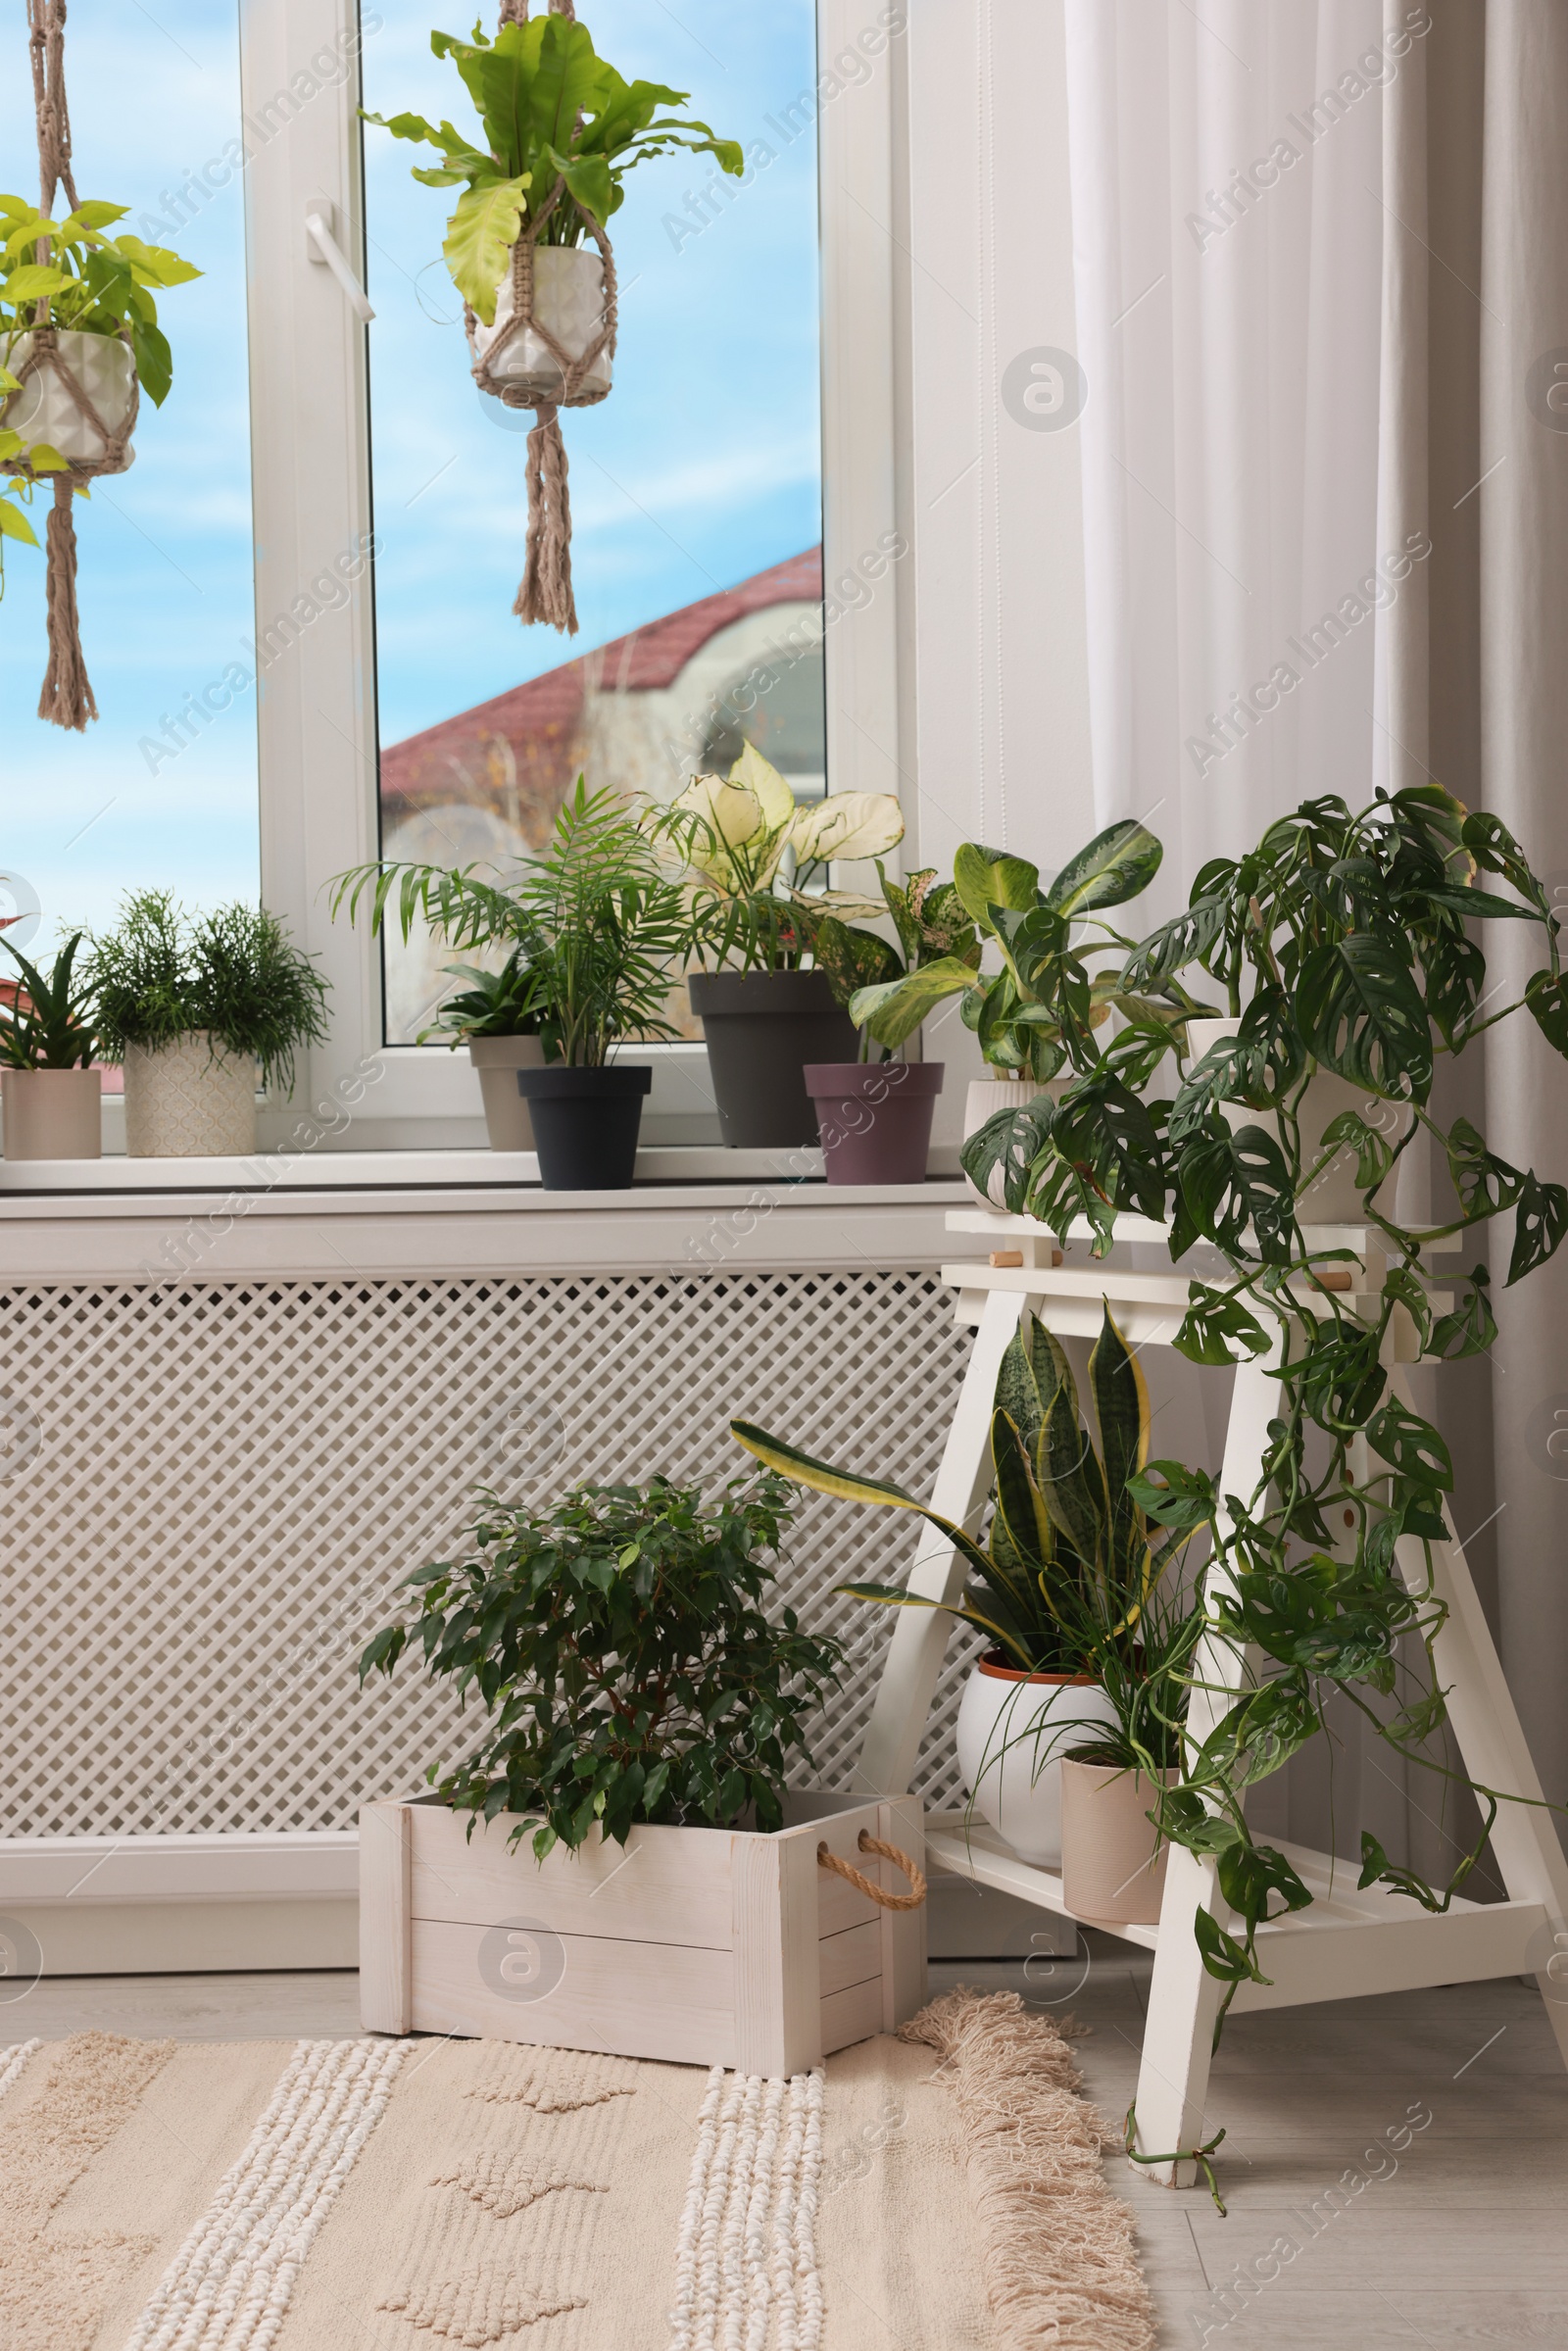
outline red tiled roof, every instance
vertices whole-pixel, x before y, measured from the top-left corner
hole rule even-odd
[[[710,638],[745,615],[782,603],[819,600],[823,589],[820,546],[677,611],[381,751],[381,795],[391,813],[455,799],[470,801],[481,786],[498,741],[510,744],[516,770],[518,812],[529,840],[540,846],[580,763],[581,720],[586,690],[633,692],[666,688]]]

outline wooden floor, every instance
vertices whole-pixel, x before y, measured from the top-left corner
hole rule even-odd
[[[1241,2018],[1229,2024],[1213,2073],[1209,2129],[1226,2128],[1219,2171],[1231,2217],[1222,2220],[1203,2191],[1169,2193],[1112,2160],[1111,2175],[1137,2211],[1143,2256],[1160,2307],[1163,2345],[1242,2351],[1391,2351],[1397,2345],[1568,2351],[1568,2081],[1535,1988],[1507,1981]],[[334,1974],[46,1980],[0,2015],[0,2041],[97,2029],[193,2038],[348,2035],[358,2031],[355,1976]],[[1150,1960],[1130,1946],[1097,1935],[1080,1958],[1016,1964],[933,1967],[933,1991],[958,1981],[1016,1989],[1045,2012],[1091,2027],[1076,2047],[1091,2090],[1108,2118],[1120,2119],[1134,2090]]]

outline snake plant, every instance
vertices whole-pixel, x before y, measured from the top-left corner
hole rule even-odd
[[[1071,1367],[1056,1338],[1027,1311],[1004,1357],[996,1388],[991,1436],[997,1504],[984,1543],[899,1487],[834,1469],[743,1420],[730,1423],[736,1440],[771,1469],[816,1491],[851,1500],[915,1510],[953,1542],[971,1569],[971,1583],[950,1611],[989,1637],[1009,1663],[1032,1672],[1100,1673],[1108,1654],[1136,1672],[1143,1613],[1190,1538],[1186,1531],[1164,1534],[1148,1519],[1141,1498],[1147,1488],[1150,1407],[1144,1377],[1107,1308],[1089,1364],[1099,1444],[1086,1429]],[[888,1605],[932,1608],[946,1605],[892,1584],[868,1583],[839,1587],[846,1595]],[[1177,1465],[1153,1464],[1168,1480]]]

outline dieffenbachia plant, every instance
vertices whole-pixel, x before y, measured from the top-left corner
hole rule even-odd
[[[872,1034],[868,1007],[884,1002],[890,993],[934,967],[964,970],[977,982],[982,949],[977,929],[953,884],[939,882],[937,868],[924,868],[899,883],[876,860],[882,894],[897,945],[882,935],[829,913],[811,920],[810,934],[815,963],[826,972],[837,1000],[851,1011],[861,1031],[860,1057],[868,1060]],[[875,1039],[885,1050],[902,1043],[925,1014],[914,1008],[913,1017],[885,1024],[895,1033]]]
[[[1175,1347],[1199,1364],[1266,1356],[1280,1392],[1259,1485],[1248,1495],[1222,1494],[1209,1476],[1167,1466],[1141,1491],[1148,1515],[1175,1532],[1209,1535],[1209,1633],[1251,1665],[1160,1809],[1167,1836],[1217,1860],[1218,1888],[1240,1932],[1203,1910],[1197,1921],[1205,1966],[1229,1986],[1261,1978],[1257,1927],[1311,1897],[1285,1855],[1254,1837],[1244,1813],[1247,1788],[1274,1772],[1323,1729],[1324,1690],[1336,1690],[1400,1758],[1469,1787],[1483,1809],[1483,1837],[1508,1790],[1475,1782],[1426,1751],[1446,1717],[1432,1647],[1446,1613],[1434,1585],[1431,1544],[1446,1540],[1451,1458],[1438,1429],[1390,1393],[1390,1359],[1452,1360],[1486,1351],[1496,1338],[1486,1264],[1473,1265],[1453,1300],[1433,1294],[1422,1252],[1430,1244],[1511,1213],[1510,1286],[1550,1258],[1568,1228],[1568,1189],[1500,1159],[1464,1116],[1440,1121],[1432,1102],[1438,1069],[1501,1020],[1527,1012],[1553,1050],[1568,1057],[1568,998],[1547,893],[1504,825],[1431,785],[1379,798],[1354,816],[1340,799],[1311,801],[1269,830],[1250,857],[1204,867],[1186,911],[1143,941],[1121,975],[1131,993],[1169,983],[1193,961],[1223,986],[1241,1026],[1189,1069],[1172,1102],[1139,1102],[1120,1133],[1105,1131],[1093,1076],[972,1138],[963,1159],[977,1182],[1002,1165],[1008,1208],[1042,1217],[1059,1231],[1087,1203],[1102,1250],[1124,1207],[1163,1216],[1175,1259],[1202,1241],[1223,1252],[1230,1278],[1196,1282]],[[1347,1146],[1356,1153],[1362,1221],[1379,1238],[1389,1270],[1359,1300],[1324,1278],[1353,1252],[1316,1244],[1300,1225],[1298,1200],[1315,1173]],[[1423,1226],[1399,1220],[1391,1200],[1396,1168],[1418,1134],[1426,1137],[1451,1178],[1454,1212]],[[1500,1006],[1470,925],[1503,920],[1541,931],[1542,964]],[[1362,1876],[1442,1911],[1476,1862],[1479,1842],[1441,1892],[1389,1861],[1374,1836],[1362,1834]],[[1307,1089],[1320,1068],[1364,1089],[1363,1102],[1311,1133]],[[1270,1119],[1229,1123],[1226,1105]]]
[[[798,803],[789,782],[749,743],[727,776],[697,775],[667,808],[650,803],[642,819],[651,839],[681,857],[706,953],[716,964],[748,970],[798,969],[812,955],[816,927],[830,916],[842,923],[880,915],[884,908],[858,894],[832,891],[817,881],[834,861],[879,860],[904,838],[904,818],[895,795],[849,792]]]
[[[1001,1073],[1047,1082],[1065,1069],[1087,1070],[1102,1058],[1096,1032],[1107,1021],[1113,1004],[1144,1031],[1157,1030],[1161,1053],[1169,1047],[1169,1023],[1200,1007],[1165,984],[1134,996],[1121,983],[1121,964],[1132,942],[1102,918],[1101,909],[1125,904],[1146,889],[1161,862],[1161,844],[1142,823],[1129,818],[1102,831],[1041,889],[1038,868],[1025,859],[972,843],[961,845],[955,859],[953,891],[960,906],[1000,956],[1001,970],[984,975],[962,955],[930,959],[903,974],[870,982],[853,998],[851,1013],[881,1045],[898,1047],[941,1002],[957,995],[964,1023],[976,1033],[986,1060]],[[1094,971],[1089,957],[1108,954],[1115,957],[1115,969]]]
[[[466,134],[444,120],[437,127],[416,113],[364,118],[406,141],[427,144],[441,153],[441,165],[415,169],[412,175],[428,186],[465,186],[450,220],[443,252],[455,284],[481,322],[493,324],[498,291],[518,234],[544,215],[537,242],[571,247],[585,235],[584,212],[603,228],[623,202],[625,173],[637,164],[682,148],[711,156],[723,172],[739,176],[745,169],[740,143],[716,137],[705,123],[661,113],[686,104],[689,95],[651,81],[628,81],[596,53],[587,27],[560,14],[503,24],[492,42],[477,25],[469,40],[436,30],[429,35],[433,54],[453,61],[480,119],[477,131]]]

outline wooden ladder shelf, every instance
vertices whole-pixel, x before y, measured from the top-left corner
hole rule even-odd
[[[1568,1870],[1552,1814],[1529,1803],[1503,1803],[1490,1840],[1508,1897],[1493,1904],[1455,1899],[1443,1915],[1380,1886],[1357,1891],[1354,1865],[1301,1847],[1282,1847],[1315,1897],[1310,1908],[1259,1928],[1256,1957],[1269,1983],[1241,1984],[1233,2013],[1535,1972],[1564,2058],[1568,2062]],[[1058,1337],[1097,1337],[1105,1301],[1130,1347],[1170,1346],[1188,1308],[1188,1279],[1125,1266],[1052,1267],[1051,1236],[1034,1220],[974,1208],[949,1212],[949,1230],[987,1236],[996,1253],[1021,1252],[1021,1265],[964,1262],[943,1267],[943,1279],[958,1291],[956,1319],[977,1331],[931,1503],[947,1520],[972,1526],[990,1492],[990,1419],[1000,1363],[1026,1306]],[[1158,1926],[1108,1925],[1107,1931],[1155,1953],[1136,2107],[1139,2146],[1146,2154],[1197,2147],[1213,2132],[1205,2114],[1212,2033],[1224,1986],[1204,1971],[1193,1930],[1199,1907],[1235,1926],[1216,1886],[1214,1860],[1171,1847]],[[1448,1610],[1434,1650],[1455,1739],[1473,1780],[1538,1800],[1543,1792],[1452,1521],[1446,1508],[1448,1542],[1432,1545],[1436,1592]],[[854,1785],[865,1793],[906,1790],[954,1620],[943,1613],[899,1609]],[[955,1812],[927,1820],[927,1850],[938,1866],[1063,1916],[1069,1913],[1060,1876],[1021,1861],[990,1828]],[[1237,1365],[1220,1491],[1245,1496],[1255,1490],[1278,1393],[1263,1357]],[[1247,1663],[1229,1643],[1200,1651],[1200,1672],[1212,1689],[1193,1690],[1189,1729],[1201,1741],[1241,1686]],[[1380,1235],[1368,1226],[1306,1227],[1309,1247],[1350,1249],[1361,1265],[1348,1303],[1376,1300],[1384,1271]],[[929,1529],[906,1582],[910,1590],[947,1602],[958,1598],[967,1575],[963,1556]],[[1116,1244],[1166,1241],[1165,1227],[1136,1216],[1118,1218]],[[1421,1543],[1399,1544],[1399,1569],[1413,1589],[1425,1586]],[[1197,2167],[1166,2163],[1150,2169],[1165,2185],[1188,2184]],[[1390,1392],[1408,1406],[1408,1378],[1399,1359],[1390,1363]]]

